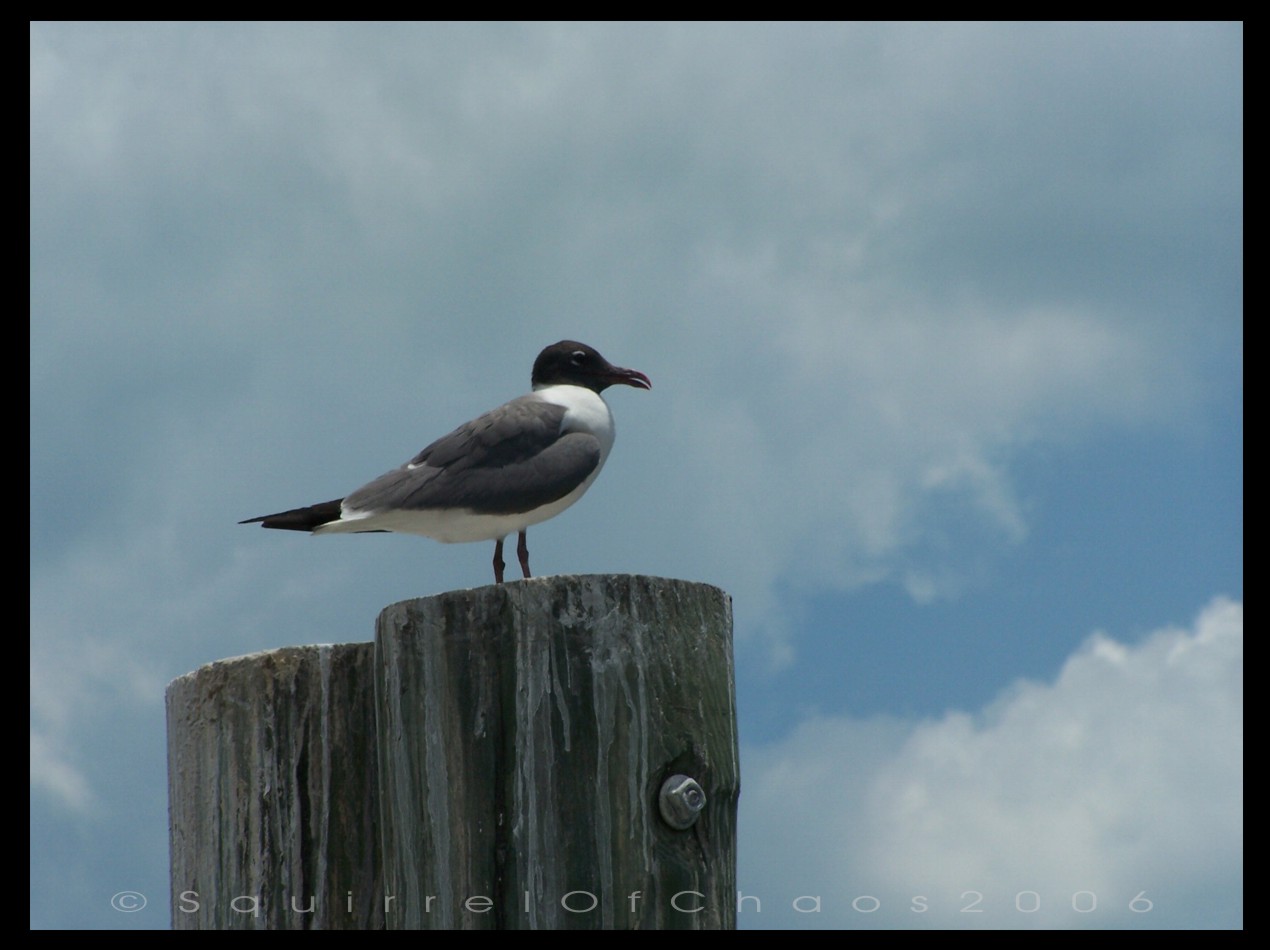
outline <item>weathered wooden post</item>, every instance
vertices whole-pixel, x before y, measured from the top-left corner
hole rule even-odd
[[[244,695],[220,685],[195,686],[216,664],[174,682],[169,691],[174,922],[177,927],[442,928],[732,928],[735,923],[735,817],[739,786],[729,597],[707,585],[651,577],[599,575],[542,578],[406,601],[383,610],[377,626],[372,675],[365,675],[369,645],[298,650],[345,650],[359,683],[340,693],[361,712],[333,710],[332,678],[319,659],[307,668],[317,687],[280,689],[270,670],[241,676]],[[335,802],[350,786],[347,772],[377,784],[378,793]],[[209,910],[203,915],[183,911],[180,895],[193,889]],[[344,876],[367,847],[374,851],[373,867]],[[301,914],[309,892],[320,893],[315,913]],[[277,711],[289,694],[298,700],[294,714]],[[313,821],[323,809],[333,809],[339,821]],[[367,825],[379,828],[373,847],[365,841]],[[255,800],[263,813],[253,826],[249,804]],[[242,913],[259,896],[259,916]],[[277,740],[303,732],[306,744]],[[236,660],[265,665],[266,654]],[[255,725],[262,710],[274,726]],[[349,746],[329,744],[338,732]]]
[[[172,918],[174,929],[377,929],[383,926],[373,687],[373,647],[371,643],[285,648],[212,663],[173,681],[167,690]]]

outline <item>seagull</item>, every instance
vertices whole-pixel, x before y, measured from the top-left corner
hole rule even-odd
[[[240,524],[260,523],[263,527],[320,533],[400,532],[421,535],[446,543],[495,540],[494,582],[504,583],[503,541],[511,532],[519,532],[517,555],[525,578],[530,578],[526,528],[556,516],[579,500],[598,476],[614,443],[614,417],[600,393],[615,383],[651,390],[651,380],[641,372],[612,365],[591,346],[566,339],[543,349],[534,362],[531,379],[533,391],[473,419],[426,447],[409,461],[340,499],[244,520]]]

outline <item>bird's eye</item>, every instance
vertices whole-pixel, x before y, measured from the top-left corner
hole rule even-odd
[[[571,355],[571,362],[575,365],[580,365],[584,362],[586,355],[584,351],[574,351]]]

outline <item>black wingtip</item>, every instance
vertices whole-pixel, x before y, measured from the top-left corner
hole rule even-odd
[[[336,499],[328,502],[244,520],[237,523],[242,524],[260,523],[264,528],[304,531],[312,531],[323,525],[339,519],[341,515],[341,507],[343,499]]]

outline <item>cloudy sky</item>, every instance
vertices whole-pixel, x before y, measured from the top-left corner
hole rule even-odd
[[[451,546],[400,536],[310,538],[237,526],[238,519],[343,495],[471,416],[525,391],[534,354],[559,338],[580,339],[653,378],[653,391],[609,391],[620,434],[604,475],[576,508],[531,532],[537,573],[650,573],[718,584],[734,596],[743,780],[739,851],[742,927],[1232,928],[1242,926],[1243,29],[1238,24],[639,24],[31,25],[31,926],[158,929],[168,926],[164,686],[214,659],[290,644],[367,640],[384,604],[489,582],[490,544]],[[132,891],[149,902],[134,914],[113,909],[111,895]]]

